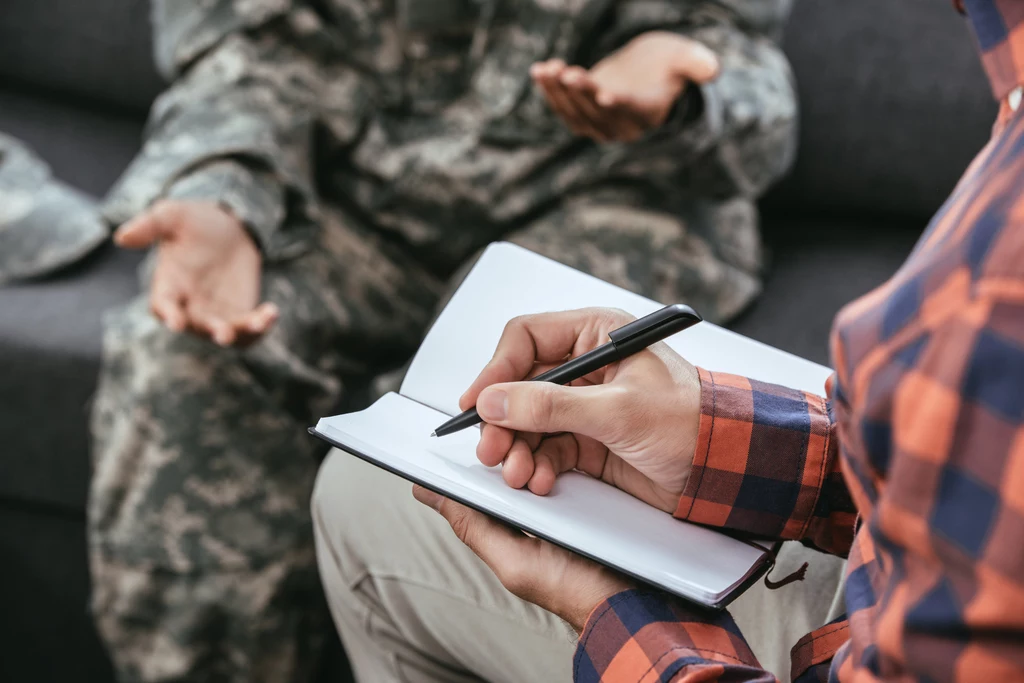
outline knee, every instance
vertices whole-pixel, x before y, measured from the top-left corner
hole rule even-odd
[[[410,507],[420,507],[413,500],[409,491],[411,485],[397,477],[344,452],[333,450],[324,461],[317,475],[310,506],[319,544],[327,545],[317,550],[348,556],[354,563],[361,565],[372,558],[386,554],[387,539],[409,523]]]

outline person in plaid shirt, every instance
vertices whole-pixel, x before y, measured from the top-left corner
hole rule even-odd
[[[503,464],[506,481],[545,495],[559,472],[575,468],[597,476],[684,520],[808,544],[849,559],[845,584],[847,615],[802,638],[792,650],[792,678],[797,681],[1024,681],[1024,113],[1018,111],[1024,82],[1024,0],[968,0],[964,1],[1001,111],[991,141],[973,163],[903,266],[886,284],[839,312],[832,337],[834,373],[821,397],[693,367],[662,345],[590,376],[576,387],[519,382],[536,367],[594,347],[625,319],[614,311],[589,310],[527,317],[510,323],[492,360],[463,398],[462,408],[476,404],[486,422],[478,454],[484,465]],[[437,509],[512,592],[559,615],[580,632],[573,668],[575,681],[614,683],[654,681],[775,681],[757,662],[729,614],[704,612],[660,593],[635,587],[622,577],[540,540],[524,537],[465,507],[417,487],[416,499]]]

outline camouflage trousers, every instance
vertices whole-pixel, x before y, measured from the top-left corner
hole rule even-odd
[[[281,318],[266,338],[246,349],[224,349],[194,337],[170,332],[149,314],[145,295],[106,319],[103,368],[93,414],[94,470],[88,514],[94,615],[122,683],[164,681],[300,682],[312,679],[328,623],[317,574],[309,503],[322,448],[305,430],[319,417],[365,402],[371,378],[402,365],[415,349],[448,286],[410,249],[399,247],[337,211],[328,210],[316,249],[294,260],[266,265],[263,278],[264,296],[280,306]],[[749,254],[727,259],[715,254],[683,219],[593,197],[570,201],[506,238],[615,283],[662,300],[686,301],[719,312],[734,312],[758,293],[756,236]],[[750,203],[738,201],[718,206],[704,218],[716,222],[730,221],[756,235],[756,216]]]

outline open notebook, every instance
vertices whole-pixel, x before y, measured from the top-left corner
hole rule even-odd
[[[489,360],[506,322],[517,315],[594,306],[619,307],[639,317],[655,310],[661,305],[508,243],[498,243],[488,248],[435,322],[411,365],[399,393],[386,395],[364,411],[321,419],[311,432],[343,450],[394,473],[662,589],[708,607],[723,607],[771,567],[771,544],[749,542],[679,520],[597,480],[576,472],[560,475],[552,494],[542,497],[506,486],[498,468],[486,468],[474,457],[480,429],[473,428],[442,438],[430,438],[431,431],[459,411],[458,398]],[[667,343],[696,365],[817,393],[822,391],[829,369],[704,322],[669,339]]]

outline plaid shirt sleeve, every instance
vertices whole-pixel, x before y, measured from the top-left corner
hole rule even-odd
[[[573,669],[575,683],[694,683],[708,681],[728,681],[758,683],[777,683],[777,678],[762,669],[728,612],[705,611],[668,598],[664,594],[641,590],[629,590],[618,594],[598,606],[589,618],[576,650]]]
[[[829,400],[817,396],[732,375],[699,370],[702,394],[702,409],[693,469],[675,515],[693,522],[745,531],[774,538],[803,540],[823,549],[844,555],[851,546],[855,516],[853,505],[839,469],[838,452]],[[590,617],[577,649],[574,672],[577,683],[678,682],[717,680],[769,682],[777,679],[762,669],[727,612],[708,612],[672,601],[665,596],[641,591],[626,591],[601,604]]]
[[[821,550],[845,556],[852,542],[856,512],[840,471],[837,442],[830,399],[737,376],[699,369],[702,399],[699,433],[692,471],[674,516],[696,523],[742,531],[769,538],[803,541]],[[826,387],[830,395],[835,381],[830,378]]]

